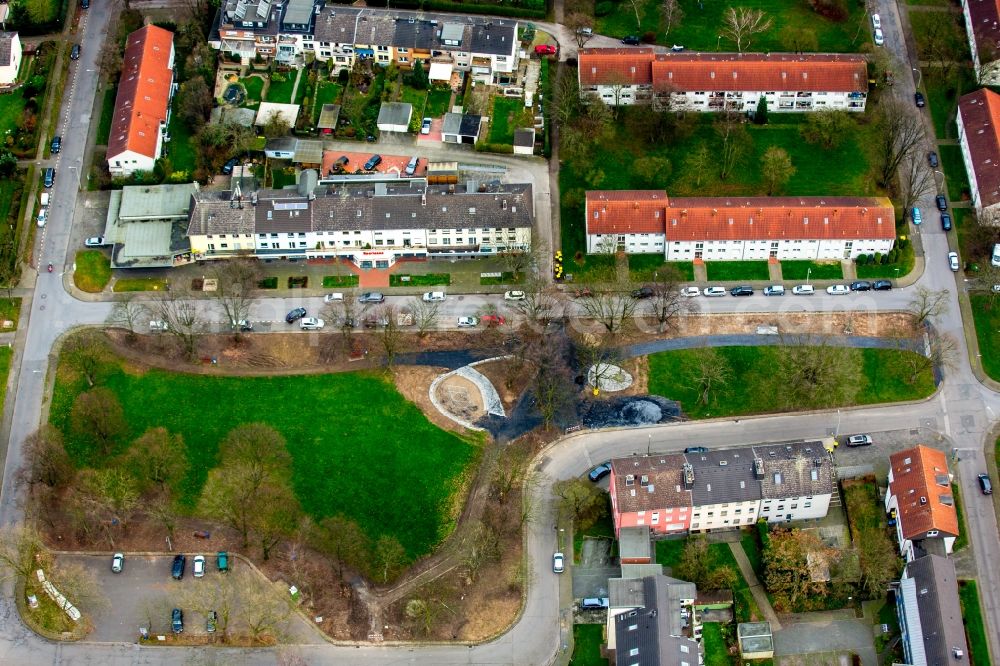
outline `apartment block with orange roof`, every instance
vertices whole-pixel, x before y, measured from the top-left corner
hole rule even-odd
[[[130,34],[127,39],[108,143],[107,160],[111,175],[117,177],[127,176],[140,171],[151,171],[161,154],[169,120],[171,99],[175,89],[173,72],[174,60],[173,33],[153,25],[147,25]]]
[[[743,112],[755,110],[762,96],[767,100],[769,111],[794,112],[833,109],[861,112],[865,111],[868,89],[867,62],[865,56],[853,54],[654,53],[650,48],[594,48],[581,50],[578,57],[578,73],[581,96],[595,95],[607,104],[613,106],[649,103],[656,100],[668,103],[673,109],[706,112],[725,111]]]
[[[988,89],[984,88],[962,96],[959,100],[956,120],[959,136],[959,143],[968,177],[972,202],[978,212],[991,211],[1000,211],[1000,95]]]
[[[839,260],[854,259],[861,254],[887,253],[895,244],[895,214],[891,202],[883,197],[703,197],[669,198],[666,192],[654,190],[627,190],[623,191],[589,191],[586,195],[585,227],[588,252],[594,254],[622,251],[628,253],[662,253],[666,261],[718,260],[815,259]]]
[[[959,533],[958,518],[951,486],[952,478],[948,468],[946,455],[941,451],[922,445],[891,454],[885,506],[887,512],[896,511],[896,527],[900,553],[908,563],[926,554],[949,555],[952,551],[954,542]]]
[[[1000,83],[1000,0],[961,0],[962,9],[968,41],[978,82],[984,85]]]

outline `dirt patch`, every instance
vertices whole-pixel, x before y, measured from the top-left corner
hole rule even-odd
[[[462,434],[469,433],[467,429],[441,413],[434,405],[429,398],[429,389],[434,379],[448,371],[448,369],[425,366],[396,366],[393,370],[393,376],[396,387],[405,398],[417,405],[427,418],[437,426],[443,429]]]
[[[617,364],[631,374],[633,379],[632,385],[623,391],[616,393],[616,395],[646,395],[648,392],[648,357],[642,356],[618,362]]]
[[[486,415],[486,409],[478,386],[464,377],[453,375],[438,384],[435,396],[441,405],[450,413],[468,422],[473,423]]]
[[[474,368],[488,378],[497,390],[503,404],[505,411],[508,415],[512,412],[514,405],[527,387],[532,377],[534,370],[532,366],[523,363],[518,366],[515,361],[508,359],[500,359],[478,365]]]

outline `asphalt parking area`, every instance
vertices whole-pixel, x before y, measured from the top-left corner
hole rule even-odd
[[[616,564],[611,556],[612,540],[605,538],[585,538],[582,545],[580,563],[571,567],[573,596],[578,599],[588,597],[606,597],[608,593],[608,579],[621,577],[621,568]]]

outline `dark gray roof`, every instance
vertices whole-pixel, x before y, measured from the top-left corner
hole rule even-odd
[[[13,50],[13,39],[19,34],[15,32],[0,32],[0,66],[9,66],[12,64]]]
[[[425,196],[423,186],[418,188],[405,182],[398,184],[355,184],[316,188],[311,199],[303,196],[296,190],[262,190],[242,193],[243,210],[231,203],[231,191],[195,194],[189,225],[190,234],[253,233],[328,231],[350,231],[364,229],[459,228],[501,228],[532,227],[532,188],[526,184],[506,184],[493,186],[469,193],[459,188],[453,193],[448,192],[447,186],[427,186]]]
[[[756,453],[764,462],[765,473],[762,482],[762,498],[777,499],[791,497],[813,496],[832,493],[833,489],[834,466],[830,456],[820,442],[797,442],[753,447]]]
[[[923,648],[928,666],[942,666],[947,665],[962,666],[970,664],[958,592],[956,571],[952,559],[928,554],[907,564],[906,575],[914,580],[914,591],[919,614]],[[961,651],[963,657],[955,658],[955,647]]]
[[[759,480],[754,473],[754,455],[751,446],[733,449],[713,450],[699,454],[686,454],[685,458],[694,469],[694,482],[692,488],[692,501],[695,506],[748,501],[762,498]]]
[[[407,125],[413,113],[413,108],[411,104],[402,102],[383,102],[380,108],[377,120],[377,124],[382,125],[388,124],[393,125]]]
[[[514,21],[493,20],[473,27],[470,46],[466,50],[475,54],[504,55],[511,54],[517,45],[517,35]]]
[[[616,642],[615,646],[617,662],[641,666],[674,666],[682,664],[697,666],[699,662],[699,644],[683,634],[684,624],[680,614],[681,608],[679,598],[695,599],[696,593],[694,584],[662,576],[649,576],[641,580],[643,606],[634,610],[617,613],[614,619]],[[633,590],[632,599],[637,599],[639,581],[628,581]]]
[[[288,1],[282,21],[283,26],[290,24],[307,25],[311,23],[315,5],[314,0],[288,0]]]
[[[619,532],[619,559],[653,558],[653,548],[650,536],[650,530],[649,526],[643,526],[639,527],[622,527]]]
[[[459,133],[464,136],[478,136],[481,127],[482,119],[481,115],[463,114],[461,120],[460,131]]]
[[[525,128],[520,129],[516,129],[513,138],[513,145],[520,147],[528,147],[530,148],[534,146],[535,137],[535,133],[533,129]]]

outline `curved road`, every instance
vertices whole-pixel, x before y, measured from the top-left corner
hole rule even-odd
[[[929,439],[942,438],[958,451],[958,469],[965,499],[970,541],[977,561],[988,632],[996,654],[1000,623],[1000,572],[989,564],[1000,561],[1000,543],[992,502],[977,491],[975,475],[987,469],[983,451],[986,437],[1000,408],[1000,397],[980,384],[972,373],[956,295],[966,285],[945,266],[949,239],[937,229],[921,229],[927,264],[919,284],[950,292],[950,313],[935,325],[960,341],[959,362],[949,370],[937,396],[922,404],[743,419],[739,421],[693,422],[640,429],[580,433],[553,444],[536,463],[542,482],[532,486],[539,518],[528,526],[526,548],[532,571],[523,615],[509,632],[492,643],[474,647],[349,644],[302,646],[295,649],[311,664],[546,664],[556,659],[568,615],[560,606],[560,582],[567,579],[550,573],[549,560],[556,547],[550,490],[553,480],[579,475],[596,462],[641,451],[650,441],[654,452],[680,450],[694,440],[712,446],[826,436],[837,426],[844,432],[911,429]],[[65,292],[60,275],[40,273],[30,302],[24,351],[14,360],[11,431],[0,498],[0,522],[11,525],[22,519],[12,478],[22,462],[22,441],[39,424],[51,347],[61,333],[78,324],[103,322],[111,308],[109,303],[82,303]],[[108,5],[94,2],[83,25],[82,58],[72,65],[66,108],[59,132],[64,137],[63,152],[58,156],[51,219],[40,240],[40,265],[65,266],[83,156],[83,143],[73,138],[87,136],[96,82],[96,60],[108,19]],[[0,603],[0,664],[127,664],[182,663],[197,658],[202,648],[139,648],[133,645],[83,643],[57,644],[39,638],[22,626],[8,588]],[[787,311],[878,311],[904,308],[912,297],[913,288],[832,298],[822,293],[813,297],[698,299],[705,312],[771,312],[778,318]],[[316,310],[321,299],[264,299],[254,304],[254,320],[280,320],[289,308],[301,304]],[[272,650],[217,649],[210,656],[252,664],[273,664],[276,656]],[[484,297],[450,297],[443,308],[446,315],[467,314],[484,303]],[[901,33],[893,5],[882,8],[887,39]],[[896,89],[901,95],[913,94],[905,80]]]

